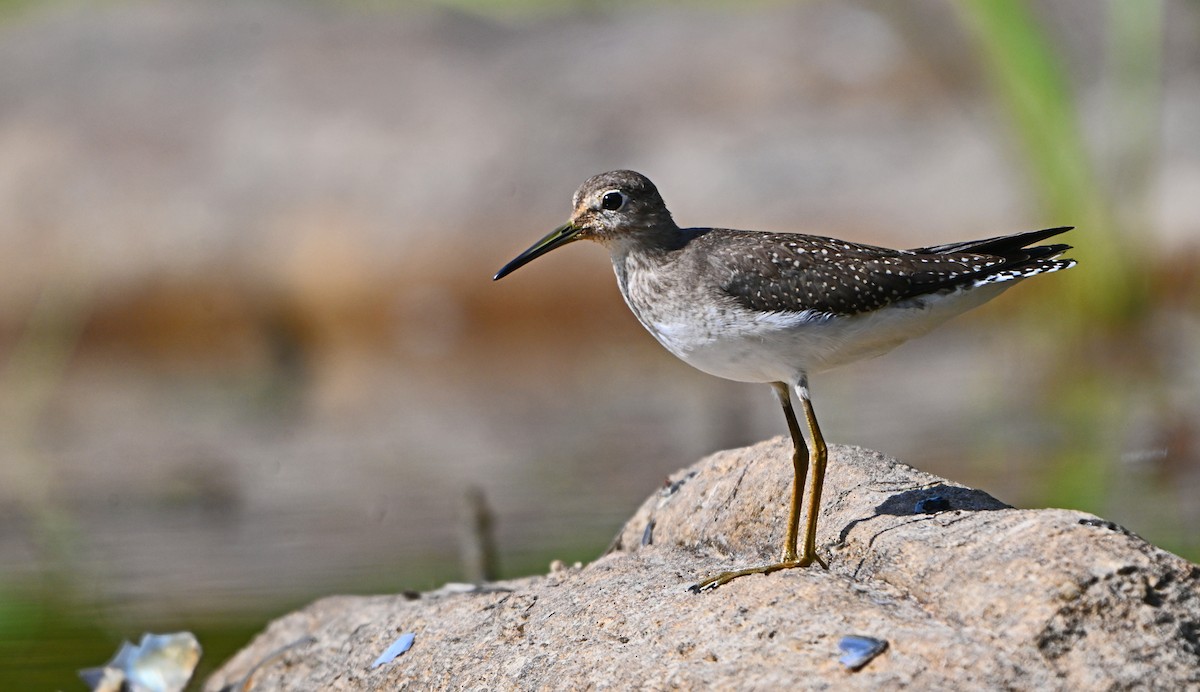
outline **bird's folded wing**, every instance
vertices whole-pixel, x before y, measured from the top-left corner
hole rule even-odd
[[[850,315],[871,311],[892,303],[973,283],[1006,264],[1006,258],[976,253],[952,253],[938,254],[886,249],[828,238],[797,235],[797,240],[780,242],[780,234],[746,233],[710,252],[708,259],[724,278],[719,289],[745,308],[761,311],[808,311],[837,315]]]

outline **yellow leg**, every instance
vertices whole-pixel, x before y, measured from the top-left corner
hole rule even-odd
[[[806,387],[800,389],[801,402],[812,443],[811,463],[813,475],[812,483],[809,488],[808,511],[803,552],[799,560],[806,565],[816,560],[824,569],[828,567],[816,553],[816,532],[827,460],[827,447],[819,428]]]
[[[789,385],[781,382],[771,383],[783,408],[793,443],[793,457],[794,477],[785,542],[780,562],[733,571],[724,572],[701,581],[691,587],[691,591],[698,592],[714,589],[735,579],[753,574],[768,574],[785,569],[810,566],[814,561],[824,567],[828,566],[816,555],[815,544],[816,524],[826,461],[826,446],[820,433],[807,393],[806,382],[801,382],[799,389],[806,420],[814,445],[812,451],[808,449],[792,406]],[[800,509],[810,462],[812,466],[814,478],[809,491],[809,507],[803,554],[797,555],[797,549]]]
[[[780,559],[782,563],[795,562],[797,558],[798,527],[803,494],[809,466],[808,451],[792,405],[789,385],[781,382],[771,383],[783,409],[793,443],[793,458],[794,476],[784,548]]]

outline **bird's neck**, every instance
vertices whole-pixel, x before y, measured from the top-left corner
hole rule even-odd
[[[636,296],[631,296],[631,287],[635,287],[634,293],[656,293],[663,282],[668,282],[672,272],[662,271],[682,258],[689,243],[698,236],[697,229],[681,229],[673,225],[668,228],[660,226],[639,235],[632,233],[626,235],[622,242],[610,244],[609,248],[619,287],[633,311],[641,320],[641,309]]]

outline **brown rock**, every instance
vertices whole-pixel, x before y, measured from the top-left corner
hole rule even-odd
[[[208,691],[242,680],[257,663],[268,659],[252,676],[252,689],[687,689],[879,688],[1176,689],[1200,686],[1200,568],[1092,515],[1069,510],[1016,510],[977,490],[955,485],[863,448],[832,447],[818,543],[831,568],[799,569],[743,578],[709,593],[690,593],[687,586],[714,572],[774,559],[781,543],[791,469],[789,443],[780,438],[743,449],[720,452],[679,473],[642,505],[604,556],[589,565],[506,582],[468,593],[445,588],[413,600],[404,596],[330,597],[276,621],[207,682]],[[887,640],[888,648],[855,673],[839,663],[839,640],[849,634]],[[404,631],[417,634],[411,651],[373,670],[371,663]],[[917,503],[937,494],[951,509],[931,514],[916,510]],[[270,659],[272,653],[292,642],[301,643]]]

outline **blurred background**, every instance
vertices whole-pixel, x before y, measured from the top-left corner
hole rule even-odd
[[[467,497],[483,496],[494,521],[500,577],[542,573],[552,559],[589,561],[601,553],[627,516],[673,472],[706,454],[787,432],[770,388],[719,381],[679,363],[646,335],[621,302],[604,250],[583,244],[559,251],[494,284],[493,272],[568,216],[572,191],[589,175],[624,166],[651,176],[681,224],[818,233],[907,248],[1065,224],[1079,268],[1039,279],[885,357],[814,377],[814,400],[827,440],[870,447],[1023,507],[1072,507],[1096,513],[1194,561],[1200,548],[1200,2],[966,0],[650,3],[549,0],[0,2],[0,567],[0,680],[6,689],[79,689],[74,669],[99,664],[142,631],[194,630],[206,650],[203,675],[274,617],[322,595],[427,589],[467,577],[459,558]]]

